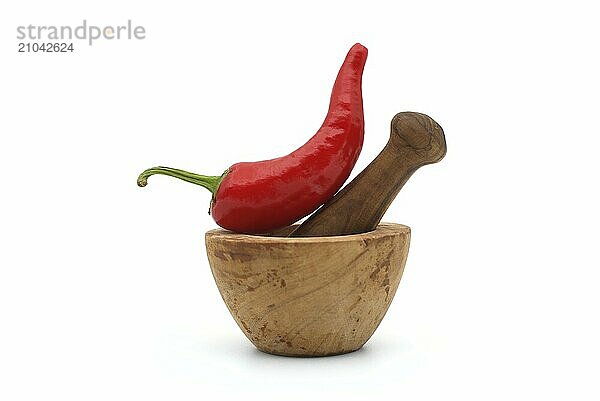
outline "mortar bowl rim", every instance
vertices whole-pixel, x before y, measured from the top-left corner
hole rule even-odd
[[[357,234],[340,235],[332,236],[302,237],[288,237],[286,236],[297,224],[278,230],[273,233],[261,234],[243,234],[230,231],[221,228],[209,230],[205,233],[206,237],[215,240],[227,242],[231,241],[261,244],[280,244],[309,243],[341,243],[359,241],[366,239],[376,239],[392,235],[410,235],[411,231],[410,227],[402,224],[395,223],[381,222],[375,230]]]

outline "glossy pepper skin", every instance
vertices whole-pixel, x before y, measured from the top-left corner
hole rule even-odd
[[[146,170],[138,179],[138,185],[145,186],[147,177],[154,174],[165,174],[204,186],[213,192],[210,212],[217,224],[224,228],[241,233],[264,233],[291,224],[315,210],[333,196],[348,178],[357,160],[362,148],[364,133],[364,121],[361,84],[363,71],[368,51],[363,45],[355,44],[349,51],[333,86],[328,113],[320,129],[302,146],[288,155],[274,159],[255,162],[243,162],[232,165],[222,176],[203,176],[174,169],[159,167]]]

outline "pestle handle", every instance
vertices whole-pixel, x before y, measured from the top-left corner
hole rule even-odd
[[[288,236],[293,237],[331,236],[362,233],[375,229],[386,211],[398,193],[414,172],[420,167],[440,161],[446,155],[446,143],[442,128],[427,115],[414,112],[401,112],[392,118],[390,138],[383,150],[362,172]]]

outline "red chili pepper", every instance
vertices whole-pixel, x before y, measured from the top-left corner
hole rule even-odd
[[[367,49],[356,43],[350,50],[338,74],[332,91],[328,113],[319,131],[304,145],[286,156],[264,161],[236,163],[220,176],[205,176],[165,167],[157,167],[146,170],[138,178],[138,186],[146,186],[148,177],[154,174],[164,174],[203,186],[212,192],[211,210],[214,221],[223,228],[242,233],[262,233],[291,224],[315,210],[333,196],[348,178],[362,148],[364,133],[364,122],[361,85],[363,69],[367,58]]]

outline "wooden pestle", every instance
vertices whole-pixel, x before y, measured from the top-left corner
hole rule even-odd
[[[375,229],[391,203],[412,174],[420,167],[440,161],[446,154],[446,143],[442,128],[427,115],[414,112],[402,112],[394,116],[391,123],[390,139],[382,151],[362,172],[288,236],[293,237],[329,236],[364,233]]]

